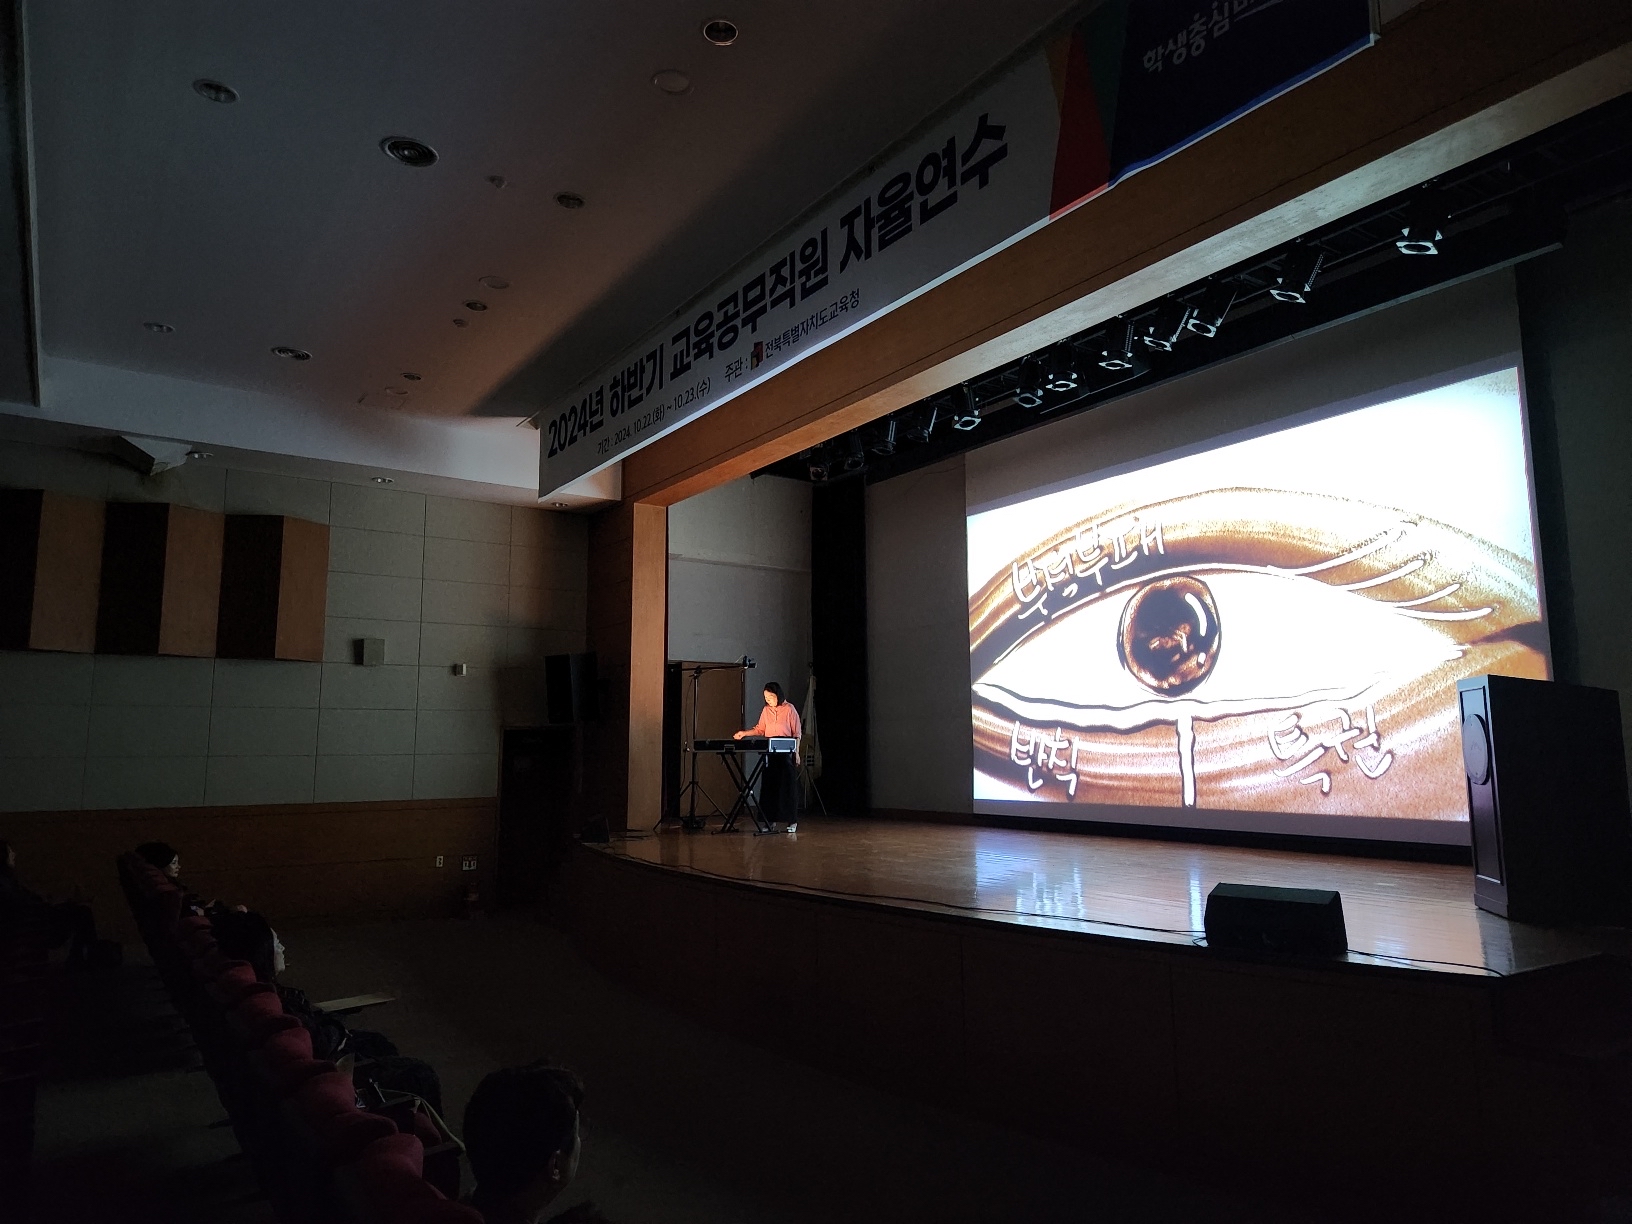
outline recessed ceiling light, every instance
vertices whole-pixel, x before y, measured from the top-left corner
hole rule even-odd
[[[197,449],[193,449],[186,452],[186,458],[192,460],[206,460],[214,457],[212,452]]]
[[[662,92],[672,95],[683,95],[691,90],[691,81],[688,75],[678,70],[669,69],[659,71],[652,76],[651,83]]]
[[[560,207],[570,210],[576,210],[585,207],[585,201],[582,196],[572,192],[562,192],[555,195],[555,200]]]
[[[422,375],[411,372],[404,372],[400,375],[404,380],[416,382],[422,380]]]
[[[305,350],[289,346],[277,346],[270,349],[273,354],[286,359],[303,362],[311,359],[311,353]]]
[[[143,327],[151,332],[162,334],[167,334],[171,333],[175,330],[173,326],[160,322],[153,321],[143,322]]]
[[[469,326],[469,321],[462,318],[454,318],[452,321],[453,325],[457,327],[464,328]]]
[[[718,46],[728,46],[734,43],[739,35],[739,30],[736,24],[723,18],[709,21],[702,27],[703,37],[712,44]]]
[[[464,301],[463,305],[466,309],[475,312],[482,312],[488,309],[487,303],[475,299]]]
[[[556,509],[567,508],[568,503],[561,501],[555,501],[550,503],[551,507]]]
[[[239,95],[234,89],[218,81],[204,78],[193,81],[192,87],[195,92],[207,100],[218,103],[229,104],[238,101]]]
[[[386,476],[378,476],[371,478],[373,483],[384,485],[394,484],[394,479]]]
[[[506,177],[502,175],[490,175],[486,177],[486,181],[496,189],[501,189],[505,187],[507,183]]]
[[[479,283],[488,288],[498,290],[506,289],[510,287],[510,282],[502,277],[494,275],[481,277]]]
[[[404,137],[388,137],[381,141],[380,147],[389,156],[407,166],[418,168],[429,167],[437,161],[438,156],[434,149],[420,141]]]

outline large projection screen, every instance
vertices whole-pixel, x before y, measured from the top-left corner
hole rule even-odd
[[[1466,841],[1466,808],[1454,682],[1484,672],[1546,679],[1550,666],[1536,544],[1534,502],[1518,361],[1508,358],[1293,418],[968,514],[966,518],[975,810],[989,813],[1455,843]]]

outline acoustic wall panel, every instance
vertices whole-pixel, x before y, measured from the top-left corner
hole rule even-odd
[[[217,652],[221,657],[321,661],[323,653],[328,561],[328,525],[277,515],[227,515],[219,609]]]
[[[96,644],[97,612],[105,511],[101,501],[38,490],[4,489],[0,491],[0,648],[93,652]]]
[[[210,657],[215,653],[224,521],[221,514],[161,503],[112,503],[107,506],[96,642],[98,653]]]

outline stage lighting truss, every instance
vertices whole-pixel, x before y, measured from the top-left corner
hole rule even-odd
[[[1628,95],[1269,250],[1067,339],[1061,340],[899,411],[894,451],[869,464],[865,448],[887,424],[869,426],[862,441],[834,440],[786,462],[787,474],[830,480],[866,468],[868,478],[885,478],[1033,425],[1048,415],[1089,409],[1156,378],[1172,378],[1466,277],[1556,247],[1563,237],[1564,218],[1575,209],[1632,192],[1632,95]],[[1186,332],[1218,343],[1179,347]],[[972,432],[988,417],[993,418],[977,439]],[[1029,411],[997,414],[1013,403]],[[1280,311],[1277,303],[1301,305],[1299,311]]]
[[[982,422],[973,391],[968,384],[961,384],[952,391],[952,403],[950,411],[950,422],[953,429],[963,431],[973,430]]]
[[[1439,254],[1439,244],[1443,241],[1442,220],[1439,209],[1425,194],[1415,200],[1408,212],[1406,221],[1395,243],[1396,249],[1403,255],[1413,256],[1434,255]]]
[[[1301,245],[1293,248],[1285,257],[1277,284],[1268,291],[1276,301],[1292,304],[1306,304],[1326,257],[1326,252],[1321,248],[1311,245]]]
[[[1187,303],[1174,299],[1168,299],[1161,304],[1153,315],[1148,317],[1138,325],[1137,331],[1140,339],[1146,347],[1154,351],[1169,352],[1186,331],[1194,314],[1194,308]]]
[[[1207,339],[1216,337],[1237,297],[1237,288],[1231,283],[1213,282],[1208,284],[1196,302],[1186,326],[1193,333]]]

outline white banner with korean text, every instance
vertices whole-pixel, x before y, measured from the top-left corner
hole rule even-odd
[[[540,498],[643,447],[932,287],[1041,225],[1048,219],[1059,119],[1048,62],[1039,54],[1027,59],[866,180],[747,264],[745,270],[699,299],[692,307],[578,388],[552,415],[540,417]]]

